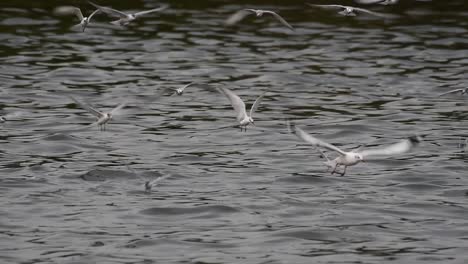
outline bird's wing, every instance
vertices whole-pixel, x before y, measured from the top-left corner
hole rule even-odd
[[[113,115],[119,114],[118,113],[122,108],[126,106],[127,102],[125,102],[118,105],[118,106],[113,109],[112,109],[110,113]]]
[[[100,12],[100,9],[97,9],[91,13],[88,18],[88,22],[90,22],[92,17],[96,14]]]
[[[230,100],[231,104],[235,111],[237,115],[237,119],[238,121],[242,120],[246,116],[246,112],[245,103],[235,94],[230,90],[226,88],[219,88],[220,91]]]
[[[118,10],[113,9],[109,7],[100,6],[90,1],[89,2],[89,3],[98,9],[102,12],[108,15],[115,17],[124,18],[128,17],[128,15],[127,14],[122,12]]]
[[[233,25],[237,23],[246,17],[248,15],[253,13],[248,9],[244,9],[236,12],[227,18],[224,23],[229,26]]]
[[[85,103],[83,103],[74,98],[75,97],[69,96],[74,102],[98,118],[101,118],[103,115],[103,113],[102,113]]]
[[[284,25],[289,28],[289,29],[294,31],[294,28],[283,18],[278,14],[276,12],[270,11],[264,11],[264,13],[270,14],[272,15]]]
[[[55,8],[53,12],[57,15],[66,15],[73,14],[77,16],[80,21],[84,18],[82,14],[80,9],[76,7],[72,6],[60,6],[56,8]]]
[[[346,6],[333,4],[329,5],[319,5],[307,3],[307,5],[311,6],[312,7],[318,7],[328,9],[344,9],[348,7]]]
[[[353,1],[359,4],[377,4],[387,1],[385,0],[355,0]]]
[[[183,91],[188,87],[194,84],[194,82],[192,82],[188,84],[182,87],[181,86],[181,91]]]
[[[316,147],[322,147],[332,151],[335,151],[342,155],[346,155],[346,152],[343,151],[335,146],[316,138],[299,128],[294,125],[296,124],[288,122],[288,127],[290,131],[300,138],[306,142],[307,142]]]
[[[134,14],[135,17],[137,17],[147,14],[154,12],[156,12],[164,10],[168,8],[168,5],[165,5],[161,6],[161,7],[149,10],[141,11]]]
[[[443,93],[438,95],[438,96],[442,96],[448,94],[460,92],[468,91],[468,88],[464,89],[456,89],[446,92]]]
[[[413,148],[418,145],[421,141],[421,138],[418,136],[413,136],[399,142],[386,147],[384,147],[386,148],[365,150],[359,153],[365,158],[372,156],[386,156],[402,154],[408,152]]]
[[[263,92],[255,101],[250,110],[250,117],[252,117],[254,113],[257,109],[266,93],[267,92]]]
[[[371,11],[366,9],[354,7],[353,10],[356,11],[357,11],[369,14],[380,17],[388,18],[392,18],[396,17],[396,16],[389,14],[385,14]]]

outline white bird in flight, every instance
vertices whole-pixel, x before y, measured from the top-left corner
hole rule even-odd
[[[165,89],[164,92],[164,93],[168,91],[172,92],[172,95],[171,96],[175,95],[179,95],[179,96],[183,94],[185,89],[190,86],[194,84],[194,82],[192,82],[190,83],[185,85],[181,87],[176,89],[170,88]]]
[[[70,6],[59,6],[61,7],[57,7],[54,11],[55,14],[60,15],[64,15],[73,14],[77,16],[80,21],[80,23],[76,26],[81,26],[82,30],[83,33],[90,22],[92,17],[97,13],[101,11],[98,9],[93,12],[88,16],[90,17],[84,17],[80,9],[76,7]]]
[[[105,130],[105,126],[119,110],[121,110],[126,104],[125,102],[120,104],[109,112],[101,112],[97,110],[88,104],[84,103],[83,103],[79,101],[73,97],[69,97],[77,104],[86,110],[97,118],[97,121],[89,126],[91,126],[98,125],[101,130]]]
[[[340,175],[345,176],[347,166],[352,166],[364,161],[371,156],[385,156],[402,154],[409,151],[418,144],[422,139],[418,136],[413,136],[404,140],[381,149],[373,149],[361,151],[361,147],[350,152],[346,152],[331,144],[325,142],[312,136],[288,121],[288,129],[302,140],[318,148],[321,153],[327,160],[325,163],[329,169],[332,169],[331,174],[337,173],[338,166],[344,166],[344,170]],[[320,148],[325,148],[331,151],[335,151],[340,155],[331,161]]]
[[[356,16],[356,12],[361,12],[380,17],[389,18],[395,17],[395,16],[388,14],[384,14],[371,11],[366,9],[349,6],[339,5],[334,4],[330,5],[318,5],[307,3],[308,5],[312,7],[316,7],[328,9],[342,9],[342,11],[338,12],[340,14],[346,16]]]
[[[463,95],[468,93],[468,88],[463,88],[459,89],[455,89],[438,95],[438,96],[442,96],[448,94],[457,93],[461,93],[459,94]]]
[[[238,11],[226,19],[225,24],[229,26],[236,24],[250,14],[254,14],[258,17],[260,17],[264,14],[268,14],[272,15],[281,23],[285,26],[294,31],[294,28],[283,18],[278,14],[275,12],[267,10],[249,9],[243,9]]]
[[[90,4],[97,8],[102,12],[110,16],[119,18],[119,19],[111,22],[112,24],[122,26],[126,26],[132,21],[142,16],[147,14],[164,10],[168,7],[168,5],[164,5],[158,8],[153,9],[134,13],[130,13],[128,14],[118,10],[108,7],[100,6],[94,3],[89,1]]]
[[[243,126],[245,131],[247,130],[247,126],[250,124],[254,124],[254,121],[252,117],[254,113],[260,104],[266,92],[264,92],[256,99],[254,103],[251,107],[249,115],[248,113],[247,115],[245,103],[241,100],[239,96],[238,96],[230,90],[226,88],[218,88],[229,100],[237,115],[236,118],[240,125],[241,130],[242,132]]]
[[[151,181],[146,181],[144,187],[146,192],[151,192],[152,188],[158,184],[161,181],[165,179],[170,177],[170,175],[164,175],[166,176],[161,176]]]

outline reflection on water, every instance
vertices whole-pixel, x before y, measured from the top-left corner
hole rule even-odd
[[[467,257],[464,248],[466,237],[467,156],[459,147],[466,136],[466,97],[454,94],[438,98],[433,96],[453,89],[466,88],[468,10],[466,1],[400,1],[397,5],[365,7],[374,11],[399,15],[398,19],[382,19],[364,16],[346,17],[305,6],[302,0],[273,4],[269,1],[235,1],[173,2],[167,11],[139,19],[127,28],[114,27],[100,14],[84,33],[71,29],[78,22],[74,16],[54,16],[51,11],[58,5],[77,5],[86,13],[93,11],[86,2],[38,1],[6,1],[0,5],[1,84],[0,114],[8,119],[0,125],[0,188],[1,192],[0,257],[4,263],[115,263],[189,262],[194,263],[303,263],[318,262],[337,263],[398,261],[404,263],[462,263]],[[364,142],[368,148],[390,143],[413,134],[424,135],[424,143],[413,154],[356,165],[344,177],[330,176],[317,151],[286,132],[285,118],[292,119],[306,131],[349,151]],[[241,133],[236,126],[235,115],[227,99],[216,91],[217,87],[229,87],[249,104],[263,91],[268,91],[255,116],[256,125]],[[96,127],[84,128],[96,120],[66,96],[75,96],[104,111],[124,101],[128,103],[121,115],[116,115],[102,133]],[[293,32],[268,17],[249,17],[233,27],[225,28],[222,23],[231,14],[244,7],[275,10],[296,28]],[[155,8],[162,3],[152,1],[98,1],[123,11]],[[191,82],[198,83],[179,96],[160,95],[164,89],[180,87]],[[143,183],[164,177],[151,192],[145,192]]]

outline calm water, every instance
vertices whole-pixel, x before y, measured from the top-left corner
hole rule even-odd
[[[463,0],[424,2],[405,0],[395,6],[372,6],[372,10],[400,15],[394,20],[365,17],[342,17],[331,12],[305,7],[302,1],[272,1],[257,1],[254,6],[245,1],[178,1],[162,14],[154,14],[138,21],[125,30],[108,24],[109,19],[102,15],[83,34],[70,28],[77,22],[75,17],[56,17],[50,12],[64,1],[3,1],[0,5],[0,81],[1,85],[0,114],[13,116],[0,126],[0,263],[465,263],[468,259],[468,155],[461,151],[459,144],[468,133],[466,96],[450,95],[438,99],[434,95],[457,88],[466,88],[468,57],[468,4]],[[345,149],[352,149],[364,142],[369,147],[390,144],[412,134],[425,135],[425,142],[412,153],[349,167],[346,177],[330,176],[316,151],[286,131],[284,118],[294,119],[301,128]],[[240,133],[228,100],[212,89],[220,86],[230,88],[251,104],[261,92],[268,92],[255,117],[257,127]],[[224,28],[223,21],[230,13],[245,7],[278,10],[297,29],[294,33],[269,18],[249,18],[232,28]],[[116,116],[102,133],[96,128],[84,129],[94,118],[66,96],[72,95],[101,109],[110,109],[124,101],[130,102],[120,116]],[[155,1],[98,1],[123,10],[140,10],[159,6]],[[183,96],[156,96],[163,88],[176,88],[193,81],[202,85],[188,88]],[[144,181],[167,176],[151,193],[144,192]],[[83,1],[67,1],[82,8],[86,14],[93,10]]]

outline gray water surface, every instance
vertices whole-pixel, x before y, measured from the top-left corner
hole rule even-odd
[[[370,6],[371,10],[399,15],[398,19],[383,19],[363,16],[343,17],[331,12],[306,7],[302,1],[258,1],[254,4],[244,1],[187,1],[167,2],[172,7],[160,14],[149,15],[124,29],[108,24],[109,19],[102,14],[82,33],[73,29],[76,17],[55,17],[51,11],[60,4],[78,5],[87,13],[93,10],[83,1],[7,1],[0,2],[0,115],[16,114],[0,126],[0,262],[9,263],[466,263],[468,243],[468,156],[458,146],[468,134],[466,96],[450,95],[438,98],[434,95],[458,88],[466,88],[468,57],[468,4],[462,0],[425,2],[405,0],[394,6]],[[349,168],[346,176],[329,175],[317,151],[287,132],[285,118],[294,120],[304,130],[346,150],[365,144],[370,148],[393,143],[413,134],[424,135],[424,142],[410,154],[360,164]],[[268,91],[255,116],[256,126],[242,133],[236,125],[235,115],[227,99],[215,90],[218,86],[234,90],[249,105],[264,91]],[[66,96],[74,96],[106,111],[127,100],[128,106],[108,124],[106,131],[85,127],[96,120]],[[223,26],[224,19],[235,11],[246,7],[276,10],[297,29],[293,32],[268,17],[250,17],[230,29]],[[161,3],[149,1],[99,1],[122,10],[141,10],[157,7]],[[179,87],[192,81],[200,84],[186,89],[183,96],[158,96],[162,89]],[[162,176],[168,176],[149,193],[144,191],[144,182]]]

